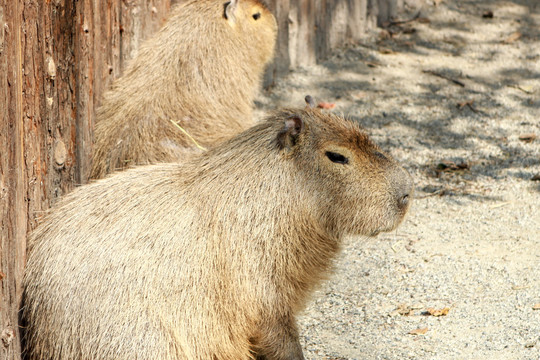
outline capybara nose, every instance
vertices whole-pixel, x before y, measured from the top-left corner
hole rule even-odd
[[[409,205],[409,202],[410,196],[407,192],[407,194],[403,195],[399,201],[400,208],[401,207],[405,207]]]
[[[399,209],[406,210],[410,204],[414,190],[414,186],[412,178],[408,172],[404,169],[400,167],[399,172],[398,181],[396,185],[396,196]]]

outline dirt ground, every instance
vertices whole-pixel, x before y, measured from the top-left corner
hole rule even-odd
[[[423,6],[418,19],[373,32],[364,42],[338,52],[333,58],[320,65],[297,70],[259,98],[260,113],[279,106],[300,106],[306,93],[337,105],[333,110],[361,123],[376,142],[402,163],[416,179],[416,198],[409,216],[397,231],[374,238],[348,239],[333,277],[318,292],[300,320],[301,337],[307,359],[540,359],[540,308],[540,271],[540,181],[534,179],[540,172],[540,0],[515,0],[511,1],[437,0]],[[402,19],[413,19],[417,9],[411,9]]]

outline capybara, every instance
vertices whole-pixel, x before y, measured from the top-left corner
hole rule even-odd
[[[345,235],[371,236],[397,228],[407,211],[413,189],[411,178],[405,170],[380,150],[356,124],[337,116],[307,108],[280,110],[258,124],[227,141],[180,164],[171,163],[137,167],[79,188],[64,198],[30,237],[24,286],[22,316],[25,326],[26,352],[29,359],[69,360],[92,359],[108,360],[159,359],[239,360],[246,359],[304,359],[294,316],[304,307],[313,290],[328,273]]]
[[[103,103],[97,112],[90,178],[100,178],[113,171],[136,165],[175,161],[185,156],[186,148],[207,147],[212,146],[250,127],[253,123],[252,114],[253,104],[266,64],[272,59],[277,35],[277,25],[273,15],[262,2],[255,0],[192,0],[180,4],[174,8],[168,21],[161,30],[142,45],[137,56],[130,62],[122,76],[114,82],[112,88],[104,96]],[[189,136],[172,123],[179,125]]]

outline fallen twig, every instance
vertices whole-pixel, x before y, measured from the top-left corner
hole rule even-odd
[[[525,93],[530,94],[534,93],[534,89],[533,91],[532,87],[522,87],[518,85],[512,84],[507,86],[513,88],[514,88],[519,90]]]
[[[470,110],[471,110],[476,113],[480,113],[479,112],[476,108],[473,107],[474,100],[471,100],[467,101],[461,102],[457,104],[458,109],[461,110],[466,106],[470,108]]]
[[[430,197],[440,195],[438,196],[442,196],[446,194],[450,189],[446,188],[442,188],[444,189],[439,189],[431,193],[424,195],[419,196],[415,196],[414,199],[424,199]]]
[[[504,202],[496,204],[490,206],[490,209],[494,209],[502,207],[508,205],[512,203],[511,201],[508,201]]]
[[[519,135],[518,139],[521,141],[528,143],[533,142],[537,137],[537,135],[533,133],[525,133],[527,134],[523,134]]]
[[[441,73],[431,70],[423,70],[423,72],[429,74],[445,79],[450,81],[462,87],[465,87],[465,84],[462,82],[458,80],[452,78]]]
[[[407,20],[400,20],[385,22],[383,25],[383,27],[387,27],[391,26],[400,25],[412,22],[420,18],[420,11],[419,11],[411,18]]]
[[[514,42],[522,37],[522,33],[521,33],[518,31],[517,31],[513,33],[504,40],[501,42],[504,44],[509,44]]]
[[[391,248],[394,252],[395,253],[399,252],[398,251],[398,247],[403,243],[403,240],[401,240],[397,242],[391,246]]]

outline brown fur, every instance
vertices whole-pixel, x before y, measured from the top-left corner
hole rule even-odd
[[[115,82],[111,90],[105,94],[103,102],[97,114],[91,174],[90,178],[100,178],[111,172],[132,165],[174,161],[185,156],[186,148],[195,148],[195,143],[172,124],[171,120],[183,127],[199,144],[206,147],[214,145],[252,126],[253,100],[260,84],[265,65],[272,59],[275,45],[277,26],[273,16],[262,3],[256,0],[237,0],[235,7],[223,0],[193,0],[176,6],[165,26],[142,46],[137,57],[129,64],[124,75]],[[229,18],[224,17],[228,6]],[[252,17],[257,14],[261,14],[257,20]]]
[[[182,164],[154,165],[132,169],[82,187],[67,195],[29,239],[29,255],[24,283],[23,318],[26,324],[27,353],[30,360],[129,359],[200,359],[239,360],[257,357],[261,359],[303,359],[294,316],[303,308],[313,290],[327,274],[338,252],[343,237],[349,235],[371,235],[394,229],[402,220],[408,208],[412,182],[407,172],[378,148],[357,125],[336,116],[311,109],[286,109],[224,143]],[[338,154],[348,158],[347,164],[332,161]]]

